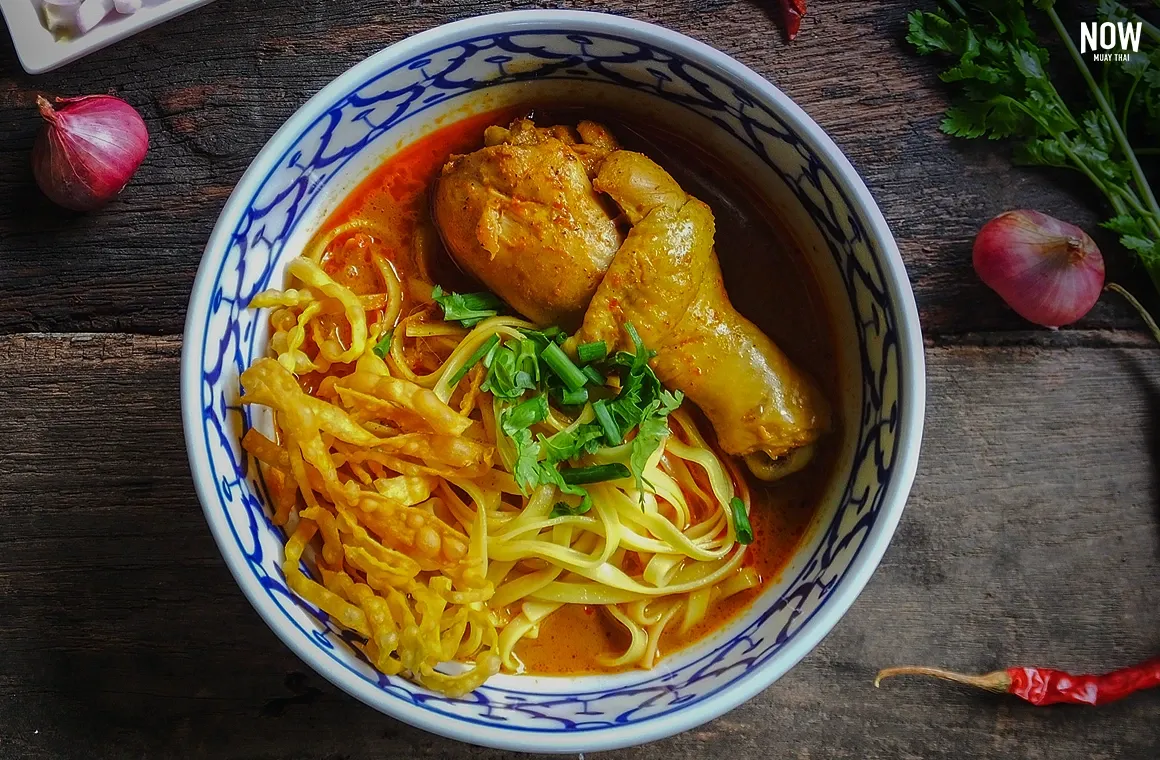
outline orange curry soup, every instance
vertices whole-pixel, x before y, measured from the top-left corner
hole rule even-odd
[[[743,180],[694,144],[619,114],[552,106],[535,108],[536,124],[575,123],[581,116],[606,124],[625,148],[644,152],[668,170],[689,193],[708,203],[717,218],[716,246],[731,299],[738,309],[777,342],[796,363],[812,375],[830,399],[839,397],[836,355],[827,313],[813,272],[771,210]],[[453,155],[482,148],[484,129],[530,112],[530,107],[497,110],[463,119],[441,128],[389,157],[336,208],[324,226],[330,228],[355,220],[369,221],[380,227],[404,291],[403,317],[422,306],[432,284],[458,292],[481,290],[481,286],[458,269],[440,243],[429,213],[429,191],[445,162]],[[711,634],[752,603],[766,584],[776,580],[805,537],[833,468],[840,430],[834,430],[819,443],[820,455],[803,471],[770,485],[745,475],[752,494],[751,522],[755,539],[749,547],[743,564],[757,569],[763,585],[715,603],[704,620],[682,635],[674,626],[663,633],[658,654],[662,656]],[[538,638],[520,640],[515,651],[526,672],[544,675],[568,675],[609,671],[596,658],[621,653],[629,643],[626,631],[595,608],[567,604],[542,623]],[[333,277],[361,295],[377,291],[380,281],[367,252],[348,244],[327,253],[322,266]],[[701,418],[699,428],[712,441],[712,429]],[[321,378],[302,378],[304,385],[311,386]]]

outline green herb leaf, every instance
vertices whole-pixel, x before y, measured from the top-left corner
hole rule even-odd
[[[499,345],[491,356],[491,361],[487,378],[481,386],[483,390],[491,393],[498,398],[507,399],[516,399],[521,397],[526,391],[534,389],[536,385],[534,380],[528,372],[518,368],[517,353],[506,345]]]
[[[593,453],[602,447],[603,432],[599,425],[592,423],[580,425],[573,431],[560,431],[547,438],[541,436],[539,441],[548,463],[553,464],[576,459],[585,454]]]
[[[511,439],[516,451],[516,458],[513,468],[513,477],[523,493],[527,495],[541,483],[541,469],[539,464],[540,452],[540,445],[533,440],[532,434],[528,428],[516,430]]]
[[[638,491],[643,491],[647,481],[644,477],[644,471],[649,459],[661,445],[670,432],[666,418],[661,416],[651,416],[640,423],[636,437],[632,441],[630,457],[630,470],[635,480]]]
[[[503,306],[503,302],[493,294],[485,292],[464,294],[452,293],[445,293],[441,287],[437,285],[432,292],[432,298],[442,309],[445,321],[456,321],[465,327],[471,327],[486,318],[496,316]]]
[[[738,542],[744,545],[752,544],[754,537],[744,502],[740,498],[735,496],[731,499],[730,504],[733,519],[734,531]]]
[[[538,475],[540,483],[547,483],[554,484],[562,493],[581,497],[578,505],[572,509],[572,514],[585,514],[591,507],[591,498],[587,490],[577,485],[566,482],[560,472],[554,464],[541,463],[538,468]]]
[[[548,404],[546,395],[541,394],[522,402],[510,408],[503,414],[501,427],[507,435],[514,436],[517,431],[524,430],[535,424],[543,421],[548,415]]]

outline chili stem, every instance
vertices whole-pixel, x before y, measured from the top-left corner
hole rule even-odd
[[[981,675],[968,675],[938,668],[926,667],[906,666],[884,669],[878,672],[874,682],[875,687],[879,687],[882,679],[904,675],[913,675],[928,676],[998,693],[1007,693],[1011,685],[1010,676],[1004,671],[996,671]]]

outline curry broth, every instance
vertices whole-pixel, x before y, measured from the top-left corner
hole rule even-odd
[[[716,246],[730,298],[738,309],[771,337],[802,368],[813,376],[837,410],[840,390],[836,348],[821,291],[807,261],[769,207],[747,183],[693,143],[618,113],[549,106],[534,109],[537,124],[573,123],[584,117],[606,124],[626,148],[647,154],[670,172],[686,191],[710,205],[716,218]],[[502,109],[466,118],[436,131],[390,156],[341,203],[324,225],[329,229],[357,219],[371,222],[381,229],[404,291],[403,317],[425,302],[432,282],[454,291],[479,290],[479,286],[457,268],[439,242],[429,215],[428,189],[449,156],[482,148],[485,127],[508,122],[531,109],[523,107]],[[754,504],[750,518],[755,536],[743,563],[758,570],[763,585],[714,604],[704,621],[682,635],[674,623],[661,637],[660,654],[666,654],[707,636],[749,605],[769,582],[776,580],[807,533],[833,469],[841,430],[835,429],[819,443],[819,454],[805,470],[770,486],[748,478]],[[538,638],[521,640],[515,650],[526,671],[548,676],[608,671],[596,659],[621,653],[628,642],[627,632],[597,608],[567,604],[541,624]],[[363,294],[381,291],[379,276],[371,270],[369,254],[347,244],[330,251],[323,261],[324,268],[336,279]],[[701,430],[712,433],[702,419]],[[759,270],[771,276],[754,277]]]

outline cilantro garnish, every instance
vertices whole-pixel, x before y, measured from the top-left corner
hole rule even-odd
[[[472,327],[485,318],[496,316],[503,307],[503,302],[493,294],[486,292],[463,294],[445,292],[438,284],[432,291],[432,298],[442,309],[445,321],[457,321],[464,327]]]

